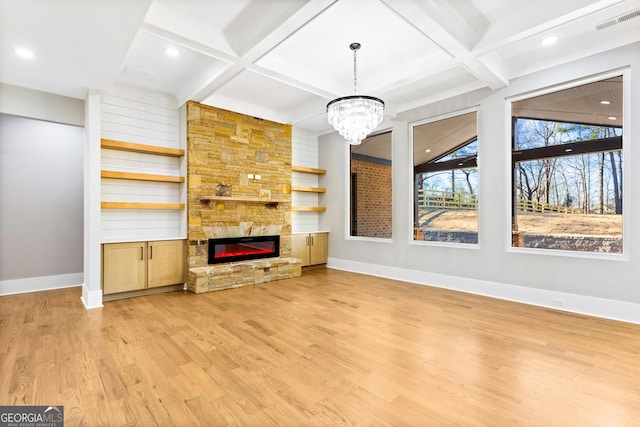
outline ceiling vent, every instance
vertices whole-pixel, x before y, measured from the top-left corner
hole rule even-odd
[[[612,19],[601,23],[596,26],[596,30],[601,30],[608,27],[621,23],[625,22],[634,18],[640,17],[640,9],[630,12]]]
[[[147,82],[153,82],[157,76],[157,73],[150,72],[133,67],[129,66],[125,66],[121,74],[123,76],[132,79]]]

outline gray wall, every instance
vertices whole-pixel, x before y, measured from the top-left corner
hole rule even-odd
[[[431,279],[434,285],[458,283],[467,290],[475,293],[495,295],[510,289],[518,289],[522,299],[534,303],[528,294],[549,294],[553,292],[578,296],[584,301],[592,297],[640,304],[640,249],[640,194],[640,128],[637,118],[640,113],[640,43],[513,80],[508,87],[494,93],[482,91],[401,113],[392,124],[393,132],[393,239],[389,241],[371,241],[348,238],[347,220],[348,206],[345,191],[348,187],[347,143],[336,132],[319,138],[319,167],[328,169],[320,184],[328,189],[323,199],[328,209],[321,219],[321,228],[330,230],[329,253],[329,266],[413,281],[413,277]],[[510,248],[510,121],[506,98],[621,68],[630,66],[631,96],[625,94],[625,215],[625,256],[584,255]],[[412,243],[412,180],[409,128],[411,122],[465,109],[478,105],[479,129],[479,245],[450,246]]]
[[[7,280],[78,273],[83,271],[83,128],[8,115],[0,114],[0,281]]]
[[[3,83],[0,83],[0,113],[9,114],[18,116],[44,120],[57,123],[69,124],[79,126],[84,126],[84,101],[80,99],[71,98],[16,86]]]

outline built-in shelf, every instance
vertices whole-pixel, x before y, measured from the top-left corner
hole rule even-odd
[[[323,169],[309,167],[292,165],[292,172],[298,172],[319,175],[324,175],[327,171]],[[292,191],[301,192],[324,193],[326,192],[326,188],[320,187],[298,186],[292,186]],[[314,206],[292,206],[292,211],[307,212],[325,212],[327,207]]]
[[[309,167],[292,165],[292,172],[298,172],[322,175],[326,173],[326,169],[313,168]]]
[[[179,210],[184,209],[185,205],[180,203],[154,203],[132,202],[106,202],[101,202],[101,207],[105,209],[139,209],[162,210]]]
[[[184,156],[184,150],[164,147],[141,144],[107,139],[101,139],[101,147],[107,149],[111,149],[148,154],[160,155],[174,157],[180,157]]]
[[[165,175],[161,175],[141,173],[136,173],[115,171],[103,170],[101,172],[101,178],[119,179],[130,180],[151,181],[158,182],[181,183],[185,181],[184,177],[179,176]]]
[[[292,186],[292,191],[305,192],[325,193],[326,192],[326,188],[318,187],[314,187],[296,186]]]
[[[292,211],[298,211],[319,212],[324,212],[326,211],[326,207],[316,206],[292,206]]]
[[[129,142],[106,139],[101,139],[101,148],[107,149],[172,157],[181,157],[185,154],[184,150]],[[164,182],[181,184],[185,182],[185,178],[181,176],[139,173],[105,170],[101,170],[101,178],[145,181]],[[185,208],[184,203],[126,202],[115,202],[103,201],[100,208],[107,209],[131,209],[154,210],[181,210]]]

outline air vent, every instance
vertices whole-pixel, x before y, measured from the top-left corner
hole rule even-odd
[[[612,19],[599,24],[596,27],[597,30],[601,30],[608,27],[621,23],[625,22],[634,18],[640,17],[640,9],[630,12]]]
[[[121,73],[122,76],[136,80],[148,82],[153,82],[157,76],[157,74],[126,65]]]

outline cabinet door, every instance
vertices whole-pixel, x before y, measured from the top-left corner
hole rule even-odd
[[[326,263],[328,258],[328,233],[311,233],[310,260],[310,265],[322,264]]]
[[[109,294],[142,289],[145,287],[146,275],[146,242],[134,242],[132,243],[122,243],[104,244],[103,249],[103,294]]]
[[[292,234],[292,245],[291,243],[292,251],[292,257],[296,258],[301,259],[301,266],[306,266],[310,265],[309,256],[309,242],[310,238],[308,234]]]
[[[184,283],[184,248],[182,240],[173,240],[169,241],[160,241],[148,242],[148,279],[147,288]]]

